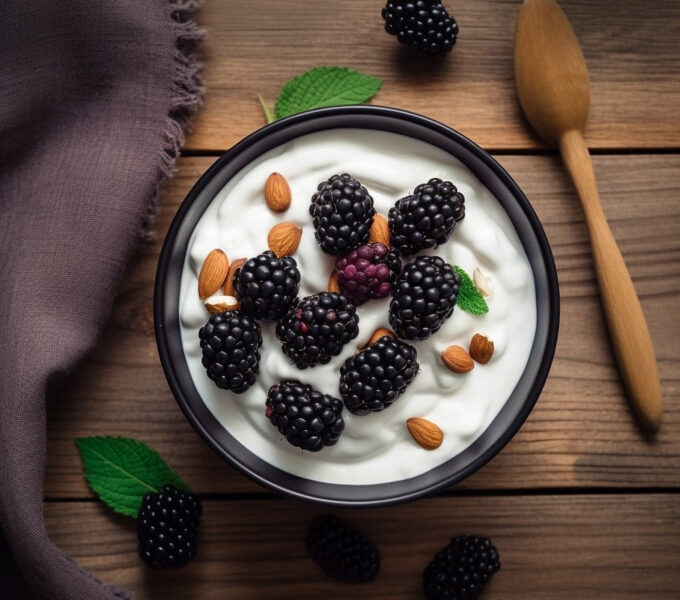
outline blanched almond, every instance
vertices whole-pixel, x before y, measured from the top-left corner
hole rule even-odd
[[[242,304],[233,296],[214,296],[209,298],[205,301],[205,305],[208,311],[212,314],[239,309]]]
[[[204,299],[218,291],[224,282],[228,272],[229,266],[229,261],[227,256],[221,249],[214,249],[208,254],[203,263],[198,278],[198,289],[200,298]]]
[[[475,267],[473,271],[473,281],[475,285],[483,297],[490,298],[494,295],[493,294],[490,279],[478,268],[480,267]]]

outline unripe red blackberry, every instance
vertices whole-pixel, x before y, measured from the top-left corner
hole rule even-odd
[[[366,300],[383,298],[389,295],[391,290],[391,284],[397,277],[401,269],[401,259],[396,251],[391,251],[381,243],[365,244],[360,246],[345,256],[338,258],[336,262],[336,270],[338,277],[338,282],[344,294],[357,305],[363,304]]]

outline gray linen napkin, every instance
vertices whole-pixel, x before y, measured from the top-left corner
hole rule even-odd
[[[191,0],[0,0],[0,598],[103,599],[128,597],[92,578],[52,544],[45,531],[42,510],[45,451],[45,399],[71,369],[91,349],[111,307],[117,281],[142,234],[147,230],[158,183],[170,173],[183,141],[182,128],[188,116],[200,103],[199,65],[187,47],[201,35],[187,16],[197,5]]]

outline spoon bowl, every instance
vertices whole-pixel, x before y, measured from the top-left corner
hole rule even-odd
[[[516,27],[514,53],[516,86],[521,105],[529,122],[539,135],[549,142],[557,144],[580,199],[589,233],[595,266],[604,312],[617,361],[634,411],[644,429],[651,432],[658,430],[662,416],[662,398],[657,366],[651,339],[638,297],[620,251],[607,222],[601,206],[591,158],[582,134],[588,118],[590,95],[587,69],[582,50],[567,18],[554,0],[524,0]]]
[[[558,143],[564,132],[574,130],[583,131],[587,121],[590,103],[589,79],[585,59],[577,39],[566,17],[558,5],[553,0],[525,0],[516,26],[514,54],[515,78],[520,104],[532,127],[542,138],[551,143]]]

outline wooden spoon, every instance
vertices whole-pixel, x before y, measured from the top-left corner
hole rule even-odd
[[[521,105],[532,127],[547,141],[558,145],[581,202],[587,224],[603,307],[618,364],[634,410],[642,426],[652,432],[659,430],[662,414],[662,398],[656,361],[649,331],[636,293],[620,251],[608,225],[600,203],[592,162],[582,134],[588,116],[590,97],[587,67],[577,39],[565,15],[554,0],[525,0],[519,15],[515,35],[514,60],[516,84]]]

